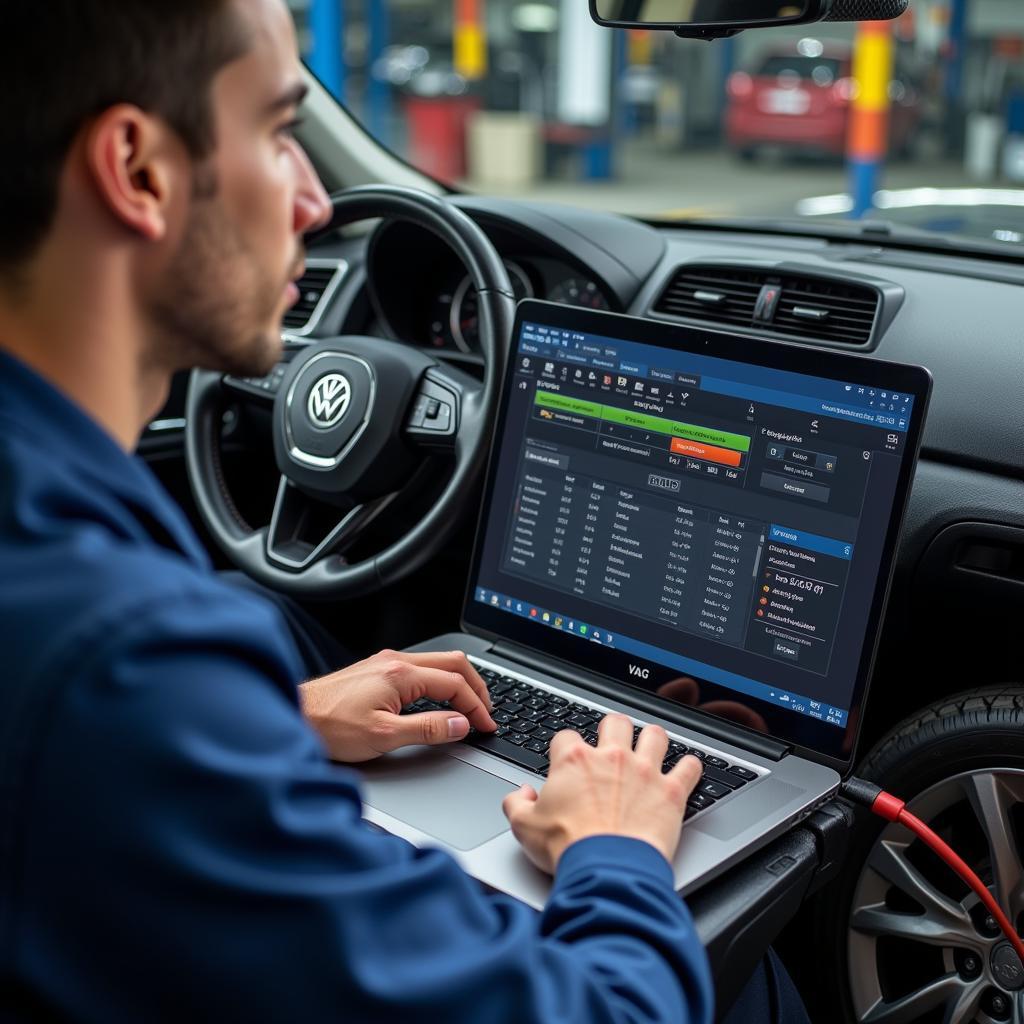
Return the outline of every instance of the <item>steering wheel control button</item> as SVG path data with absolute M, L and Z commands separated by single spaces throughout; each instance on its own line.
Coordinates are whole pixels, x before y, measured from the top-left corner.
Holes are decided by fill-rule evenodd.
M 449 430 L 451 422 L 452 410 L 451 406 L 446 404 L 442 405 L 435 402 L 433 412 L 428 406 L 428 411 L 424 424 L 424 428 L 430 430 L 445 433 Z
M 456 400 L 455 395 L 437 383 L 428 379 L 423 384 L 414 402 L 406 427 L 413 435 L 428 439 L 435 436 L 445 436 L 454 433 Z
M 410 428 L 422 428 L 425 419 L 429 401 L 426 396 L 420 395 L 415 402 L 409 422 Z
M 288 368 L 288 363 L 279 363 L 270 374 L 265 377 L 253 377 L 241 378 L 229 375 L 225 377 L 225 382 L 230 386 L 248 392 L 264 395 L 276 395 Z
M 1019 957 L 1009 942 L 1004 942 L 995 946 L 990 957 L 990 966 L 993 978 L 1001 988 L 1010 991 L 1016 991 L 1024 987 L 1024 968 Z

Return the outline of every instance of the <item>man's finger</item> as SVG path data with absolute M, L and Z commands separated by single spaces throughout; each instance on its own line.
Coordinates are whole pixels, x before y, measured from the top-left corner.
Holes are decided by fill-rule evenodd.
M 486 709 L 491 711 L 491 700 L 486 684 L 466 655 L 459 650 L 449 652 L 413 652 L 401 655 L 401 657 L 418 666 L 456 672 L 463 676 L 469 685 L 477 694 Z
M 392 716 L 393 720 L 391 726 L 392 749 L 420 744 L 437 745 L 458 741 L 465 738 L 469 730 L 469 721 L 462 715 L 454 712 L 436 711 L 403 716 Z
M 660 765 L 664 759 L 668 749 L 668 735 L 662 727 L 655 725 L 647 725 L 641 732 L 637 740 L 635 748 L 637 754 L 642 757 Z
M 581 745 L 586 746 L 585 742 L 579 734 L 571 729 L 565 729 L 557 732 L 549 744 L 549 760 L 554 763 L 562 759 L 573 748 Z
M 483 731 L 493 732 L 497 727 L 481 698 L 462 675 L 456 672 L 413 665 L 410 668 L 418 688 L 422 688 L 423 695 L 437 701 L 450 703 L 453 709 L 465 715 L 473 726 Z
M 527 809 L 537 801 L 538 795 L 532 787 L 525 785 L 504 797 L 502 806 L 503 811 L 510 822 L 514 820 L 517 814 Z
M 632 750 L 633 728 L 632 720 L 621 714 L 608 714 L 603 718 L 598 727 L 599 745 L 623 747 L 628 750 Z
M 684 788 L 684 797 L 688 798 L 700 780 L 704 767 L 698 758 L 688 755 L 680 760 L 669 772 L 666 777 L 678 780 Z

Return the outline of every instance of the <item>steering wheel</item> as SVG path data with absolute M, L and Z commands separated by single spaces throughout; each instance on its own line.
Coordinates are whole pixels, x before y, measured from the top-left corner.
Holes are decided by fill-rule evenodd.
M 465 266 L 479 295 L 479 338 L 485 366 L 483 382 L 408 345 L 375 337 L 343 336 L 315 340 L 258 385 L 209 371 L 193 370 L 187 395 L 185 445 L 188 475 L 201 518 L 220 547 L 237 567 L 271 588 L 307 599 L 339 599 L 377 590 L 406 576 L 429 560 L 453 533 L 483 469 L 496 412 L 515 305 L 512 286 L 502 261 L 485 234 L 472 220 L 446 200 L 407 187 L 365 186 L 340 192 L 332 198 L 333 217 L 323 232 L 366 219 L 404 219 L 433 232 L 449 245 Z M 267 405 L 272 400 L 274 453 L 280 480 L 270 526 L 254 530 L 243 518 L 229 494 L 221 462 L 220 441 L 226 397 Z M 393 501 L 431 454 L 453 457 L 452 475 L 430 511 L 404 535 L 376 555 L 351 563 L 344 557 L 369 524 Z

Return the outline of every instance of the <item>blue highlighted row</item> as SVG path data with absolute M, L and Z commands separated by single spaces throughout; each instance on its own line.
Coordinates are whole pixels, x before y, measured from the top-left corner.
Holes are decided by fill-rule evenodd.
M 779 525 L 773 524 L 770 529 L 769 536 L 770 540 L 788 543 L 793 546 L 847 560 L 852 558 L 854 547 L 851 543 L 821 536 Z

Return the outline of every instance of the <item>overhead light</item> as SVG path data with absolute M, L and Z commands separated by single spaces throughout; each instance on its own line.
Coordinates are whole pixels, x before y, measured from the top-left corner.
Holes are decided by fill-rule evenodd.
M 796 203 L 796 212 L 802 216 L 827 216 L 847 214 L 853 210 L 853 200 L 849 194 L 837 194 L 806 198 Z
M 549 33 L 556 30 L 558 22 L 558 12 L 554 7 L 541 3 L 523 3 L 512 10 L 511 20 L 513 27 L 521 32 L 530 32 Z
M 874 204 L 881 209 L 906 208 L 926 206 L 947 206 L 956 207 L 979 206 L 1024 206 L 1024 190 L 1012 189 L 970 188 L 913 188 L 898 190 L 881 190 L 874 196 Z
M 898 190 L 879 190 L 873 196 L 873 206 L 878 209 L 901 209 L 925 207 L 961 207 L 994 206 L 1024 207 L 1024 190 L 983 188 L 929 188 L 923 187 Z M 803 216 L 824 216 L 848 213 L 853 210 L 853 199 L 846 193 L 805 198 L 796 203 L 796 212 Z

